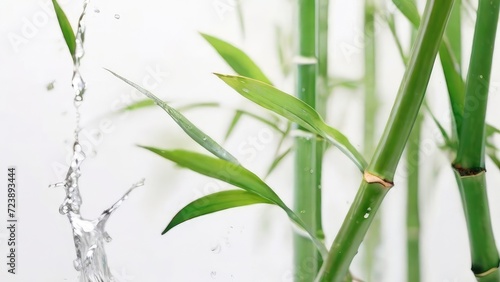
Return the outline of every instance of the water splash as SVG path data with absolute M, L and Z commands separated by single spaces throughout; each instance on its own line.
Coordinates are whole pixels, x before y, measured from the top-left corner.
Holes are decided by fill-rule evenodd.
M 82 13 L 79 18 L 77 30 L 75 38 L 76 47 L 73 56 L 73 65 L 72 86 L 75 95 L 74 98 L 74 104 L 76 112 L 76 123 L 74 135 L 75 135 L 75 140 L 78 141 L 78 137 L 80 130 L 80 112 L 79 108 L 83 101 L 86 88 L 86 84 L 83 78 L 80 73 L 80 62 L 83 57 L 85 53 L 84 48 L 86 26 L 85 21 L 87 9 L 90 0 L 85 0 L 83 5 L 83 9 Z
M 144 179 L 136 183 L 114 204 L 108 209 L 103 212 L 97 219 L 91 220 L 86 219 L 81 216 L 80 211 L 82 203 L 82 199 L 80 194 L 79 179 L 81 175 L 81 164 L 85 160 L 86 156 L 79 142 L 80 122 L 80 113 L 79 108 L 83 101 L 86 88 L 86 84 L 81 75 L 79 69 L 81 60 L 85 53 L 84 49 L 85 31 L 85 17 L 89 0 L 85 0 L 82 13 L 79 19 L 76 37 L 76 49 L 73 58 L 73 69 L 72 86 L 75 94 L 74 101 L 74 105 L 76 112 L 76 125 L 74 133 L 73 156 L 67 173 L 64 181 L 48 186 L 51 187 L 63 187 L 67 196 L 59 208 L 60 213 L 67 216 L 71 224 L 76 252 L 76 258 L 73 263 L 75 269 L 80 272 L 80 282 L 114 282 L 119 281 L 113 277 L 107 263 L 107 258 L 103 244 L 111 242 L 111 237 L 105 230 L 105 226 L 107 221 L 111 215 L 128 197 L 133 190 L 144 185 Z

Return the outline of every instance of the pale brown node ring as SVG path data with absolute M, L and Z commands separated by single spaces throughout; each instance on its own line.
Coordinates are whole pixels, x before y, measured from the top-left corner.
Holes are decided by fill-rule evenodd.
M 394 186 L 394 183 L 383 179 L 369 172 L 365 171 L 364 174 L 364 180 L 368 183 L 378 183 L 384 187 L 386 188 L 390 188 Z
M 496 268 L 492 268 L 485 272 L 478 274 L 474 275 L 479 278 L 481 277 L 485 277 L 489 275 L 498 270 L 498 267 L 494 267 Z

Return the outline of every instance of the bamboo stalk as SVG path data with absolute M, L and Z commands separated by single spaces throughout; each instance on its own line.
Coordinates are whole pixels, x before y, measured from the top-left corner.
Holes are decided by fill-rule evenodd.
M 317 22 L 316 0 L 298 0 L 298 35 L 298 46 L 297 55 L 295 59 L 296 67 L 296 86 L 295 90 L 297 97 L 315 109 L 316 103 L 317 61 L 316 57 L 317 39 L 316 20 Z M 308 137 L 299 136 L 295 138 L 295 169 L 294 208 L 304 222 L 313 230 L 317 230 L 318 226 L 317 213 L 316 205 L 318 196 L 317 175 L 321 173 L 317 168 L 316 155 L 316 137 L 312 134 Z M 315 247 L 308 238 L 306 238 L 299 234 L 295 234 L 294 239 L 294 261 L 295 281 L 305 282 L 313 280 L 318 270 L 319 266 L 320 257 Z M 305 130 L 303 127 L 298 129 Z
M 318 71 L 317 84 L 316 109 L 321 116 L 326 119 L 328 97 L 330 94 L 328 84 L 328 34 L 329 26 L 328 22 L 329 16 L 329 0 L 317 0 L 318 26 Z M 316 147 L 316 185 L 317 189 L 316 198 L 316 236 L 320 239 L 324 240 L 324 232 L 322 226 L 322 166 L 323 158 L 327 143 L 325 140 L 318 139 Z M 322 264 L 322 260 L 320 256 L 319 266 Z M 319 267 L 316 272 L 319 271 Z
M 419 171 L 420 159 L 419 155 L 420 147 L 420 139 L 422 120 L 423 116 L 419 114 L 414 126 L 407 145 L 406 159 L 407 163 L 407 185 L 408 189 L 407 196 L 407 216 L 406 220 L 407 252 L 407 282 L 420 282 L 420 227 L 419 204 Z
M 344 278 L 353 259 L 383 199 L 391 187 L 395 171 L 423 100 L 433 66 L 454 0 L 428 0 L 425 10 L 422 23 L 417 36 L 409 62 L 407 67 L 392 111 L 381 139 L 370 164 L 364 174 L 361 186 L 347 215 L 333 243 L 328 256 L 316 280 L 323 282 L 331 281 L 338 282 Z
M 379 102 L 377 98 L 376 89 L 376 61 L 375 16 L 375 5 L 374 0 L 365 0 L 364 15 L 364 91 L 365 95 L 364 100 L 364 128 L 363 133 L 364 137 L 363 150 L 364 156 L 368 158 L 374 153 L 376 141 L 375 137 L 376 119 Z M 367 282 L 373 281 L 377 281 L 375 270 L 376 254 L 376 248 L 380 245 L 381 237 L 381 219 L 379 214 L 374 219 L 367 233 L 365 247 L 366 254 L 364 260 L 366 271 L 366 278 Z
M 475 274 L 478 281 L 500 281 L 498 270 L 500 260 L 492 229 L 486 187 L 485 170 L 485 131 L 486 125 L 485 121 L 492 60 L 499 14 L 500 0 L 480 0 L 478 9 L 468 74 L 466 83 L 465 100 L 465 106 L 463 110 L 463 118 L 462 129 L 459 133 L 459 146 L 457 156 L 454 165 L 456 178 L 459 186 L 468 229 L 472 266 L 471 270 Z

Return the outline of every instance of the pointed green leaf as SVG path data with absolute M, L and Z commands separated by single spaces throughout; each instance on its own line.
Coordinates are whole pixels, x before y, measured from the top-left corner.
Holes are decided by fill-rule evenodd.
M 212 46 L 221 56 L 226 62 L 237 74 L 255 79 L 263 82 L 268 84 L 272 84 L 271 82 L 249 56 L 240 49 L 232 45 L 227 42 L 212 36 L 206 34 L 200 33 Z
M 287 35 L 285 33 L 280 26 L 276 26 L 275 32 L 276 44 L 279 62 L 282 73 L 284 76 L 288 76 L 292 69 L 291 61 L 292 62 L 291 48 L 293 40 Z
M 234 130 L 236 126 L 237 122 L 238 123 L 242 116 L 242 112 L 240 111 L 236 111 L 232 119 L 225 136 L 224 139 L 225 140 L 227 140 L 230 136 Z
M 141 100 L 133 103 L 122 108 L 118 110 L 118 112 L 131 111 L 137 110 L 154 106 L 157 104 L 152 100 L 148 98 L 145 99 Z
M 165 150 L 152 147 L 143 147 L 181 166 L 210 177 L 221 180 L 255 194 L 269 201 L 283 209 L 287 214 L 289 218 L 307 232 L 311 239 L 315 244 L 323 255 L 327 254 L 326 247 L 312 234 L 314 234 L 305 224 L 280 198 L 269 186 L 256 175 L 239 164 L 235 164 L 222 159 L 218 159 L 205 155 L 193 152 L 181 150 Z
M 276 157 L 268 169 L 268 170 L 266 173 L 265 178 L 267 178 L 277 167 L 286 156 L 291 152 L 292 148 L 288 148 L 286 151 Z
M 65 40 L 70 53 L 72 57 L 75 53 L 76 48 L 76 44 L 75 35 L 68 19 L 64 12 L 56 0 L 52 0 L 52 1 L 56 14 L 59 25 Z
M 255 204 L 274 204 L 274 203 L 254 193 L 243 190 L 228 190 L 211 194 L 195 200 L 184 207 L 176 214 L 162 233 L 162 235 L 166 233 L 174 227 L 182 223 L 195 218 L 212 213 L 232 208 L 245 206 Z
M 408 61 L 408 57 L 406 56 L 404 51 L 402 45 L 401 41 L 398 35 L 396 30 L 395 19 L 394 14 L 389 14 L 386 18 L 386 20 L 390 29 L 392 35 L 395 41 L 401 58 L 404 64 L 407 65 Z
M 500 134 L 500 129 L 496 128 L 493 126 L 489 124 L 487 124 L 486 127 L 486 137 L 490 137 L 495 134 Z
M 239 21 L 240 31 L 242 35 L 243 39 L 245 36 L 245 28 L 244 19 L 243 10 L 241 2 L 241 0 L 237 0 L 236 4 L 238 20 Z
M 359 79 L 355 79 L 335 78 L 332 77 L 328 79 L 328 87 L 330 91 L 334 89 L 335 88 L 357 89 L 358 88 L 362 85 L 363 81 L 364 80 Z
M 296 123 L 310 131 L 325 138 L 338 148 L 352 160 L 358 167 L 363 172 L 367 164 L 363 157 L 342 133 L 326 124 L 317 112 L 309 106 L 300 100 L 269 85 L 247 77 L 215 74 L 244 97 Z
M 446 131 L 439 121 L 437 119 L 427 104 L 428 103 L 424 103 L 424 106 L 427 111 L 438 128 L 445 142 L 445 146 L 449 148 L 449 149 L 456 150 L 457 148 L 457 142 L 459 142 L 455 139 L 451 139 Z
M 155 101 L 148 98 L 142 100 L 140 100 L 126 106 L 118 110 L 117 112 L 131 111 L 138 110 L 151 107 L 156 106 L 156 105 Z M 219 107 L 220 105 L 219 103 L 213 102 L 201 102 L 199 103 L 192 103 L 184 105 L 177 107 L 177 110 L 180 112 L 186 111 L 197 108 L 214 107 Z M 164 102 L 168 104 L 169 102 L 165 101 Z
M 418 27 L 420 24 L 420 16 L 417 8 L 413 0 L 392 0 L 395 5 L 403 14 L 413 25 Z
M 147 90 L 136 84 L 109 70 L 108 71 L 128 84 L 135 88 L 142 93 L 152 100 L 166 112 L 167 112 L 176 123 L 196 142 L 212 153 L 216 156 L 220 158 L 236 164 L 238 163 L 237 159 L 228 152 L 220 145 L 205 133 L 199 129 L 178 111 L 170 106 L 166 103 Z
M 177 110 L 181 112 L 183 112 L 191 110 L 198 108 L 205 108 L 216 107 L 220 107 L 220 104 L 216 102 L 202 102 L 198 103 L 192 103 L 184 105 L 177 107 Z

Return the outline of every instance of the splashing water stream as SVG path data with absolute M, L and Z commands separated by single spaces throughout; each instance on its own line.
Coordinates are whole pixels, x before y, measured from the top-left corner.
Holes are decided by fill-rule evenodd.
M 74 261 L 74 266 L 76 270 L 80 272 L 80 282 L 116 282 L 117 280 L 112 275 L 107 263 L 107 259 L 104 247 L 104 243 L 110 242 L 111 238 L 105 230 L 106 223 L 111 214 L 124 202 L 132 191 L 136 188 L 144 185 L 144 179 L 134 184 L 116 203 L 106 210 L 96 219 L 92 220 L 84 219 L 80 214 L 80 208 L 82 204 L 79 187 L 79 178 L 81 174 L 80 166 L 86 157 L 79 142 L 80 122 L 80 112 L 79 108 L 83 101 L 86 85 L 80 73 L 80 60 L 84 56 L 85 20 L 89 0 L 84 0 L 83 11 L 78 22 L 78 27 L 76 35 L 76 49 L 73 58 L 73 69 L 72 86 L 75 92 L 74 103 L 76 114 L 76 124 L 74 134 L 75 141 L 73 147 L 73 155 L 72 160 L 64 181 L 56 184 L 50 185 L 50 187 L 63 187 L 65 191 L 66 196 L 59 209 L 60 214 L 67 216 L 72 226 L 73 235 L 77 258 Z

